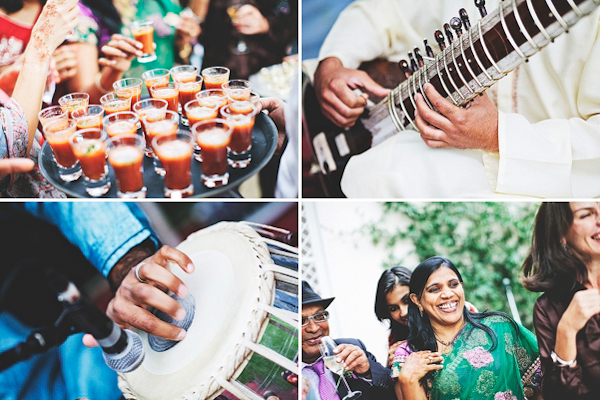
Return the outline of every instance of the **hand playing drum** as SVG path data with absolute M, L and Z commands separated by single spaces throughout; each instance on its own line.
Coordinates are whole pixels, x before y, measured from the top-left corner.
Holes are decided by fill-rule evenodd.
M 195 269 L 192 260 L 182 252 L 169 246 L 163 246 L 153 255 L 149 257 L 130 270 L 121 283 L 114 297 L 109 304 L 107 311 L 108 316 L 124 328 L 137 328 L 156 336 L 162 337 L 172 340 L 181 340 L 185 337 L 186 331 L 159 319 L 145 308 L 150 306 L 164 312 L 179 321 L 185 317 L 185 311 L 181 305 L 165 292 L 169 290 L 182 298 L 188 294 L 187 286 L 169 270 L 169 263 L 174 262 L 186 272 L 191 274 Z

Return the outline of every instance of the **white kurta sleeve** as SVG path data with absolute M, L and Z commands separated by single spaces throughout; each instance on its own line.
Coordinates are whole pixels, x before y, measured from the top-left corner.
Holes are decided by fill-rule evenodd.
M 554 49 L 551 44 L 548 48 L 554 59 L 561 58 L 563 63 L 571 63 L 584 65 L 578 68 L 578 75 L 563 73 L 561 77 L 565 83 L 560 89 L 553 88 L 552 82 L 539 87 L 537 106 L 549 109 L 550 113 L 558 116 L 532 123 L 523 115 L 511 113 L 500 113 L 499 124 L 499 159 L 496 192 L 544 197 L 594 197 L 600 195 L 600 75 L 597 70 L 600 66 L 600 39 L 598 33 L 599 12 L 594 12 L 589 18 L 593 20 L 595 25 L 591 33 L 589 24 L 585 32 L 593 38 L 591 47 L 584 46 L 580 49 L 569 47 Z M 543 90 L 561 90 L 563 99 L 562 112 L 551 110 L 553 104 L 544 103 Z M 582 53 L 586 56 L 578 58 L 576 53 Z

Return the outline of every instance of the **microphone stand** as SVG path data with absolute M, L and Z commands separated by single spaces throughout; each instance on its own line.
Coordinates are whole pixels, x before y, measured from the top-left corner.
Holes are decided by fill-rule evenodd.
M 43 353 L 55 346 L 61 345 L 71 335 L 82 331 L 76 327 L 76 322 L 79 322 L 78 313 L 86 300 L 80 294 L 76 286 L 62 276 L 51 269 L 47 269 L 46 274 L 51 286 L 57 294 L 58 299 L 63 306 L 63 311 L 53 325 L 34 331 L 28 336 L 26 340 L 5 351 L 0 354 L 0 372 L 21 361 L 28 359 L 34 355 Z M 99 309 L 97 313 L 102 313 Z
M 12 348 L 0 353 L 0 372 L 21 361 L 28 359 L 34 355 L 43 353 L 55 346 L 61 345 L 70 335 L 79 332 L 74 329 L 73 323 L 69 322 L 67 317 L 70 311 L 65 309 L 61 314 L 53 326 L 42 328 L 31 333 L 26 340 L 18 344 Z

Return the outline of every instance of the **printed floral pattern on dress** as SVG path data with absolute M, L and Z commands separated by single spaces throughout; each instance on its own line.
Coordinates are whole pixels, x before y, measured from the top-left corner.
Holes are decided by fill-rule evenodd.
M 494 361 L 494 359 L 490 352 L 481 347 L 475 347 L 474 349 L 468 350 L 464 352 L 464 358 L 474 367 L 478 369 L 482 368 L 487 365 Z
M 476 392 L 481 393 L 483 397 L 487 397 L 492 394 L 496 381 L 496 375 L 491 371 L 487 370 L 483 370 L 478 378 L 476 388 Z
M 495 400 L 517 400 L 517 397 L 513 395 L 511 390 L 508 390 L 504 392 L 499 392 L 495 394 L 494 399 Z

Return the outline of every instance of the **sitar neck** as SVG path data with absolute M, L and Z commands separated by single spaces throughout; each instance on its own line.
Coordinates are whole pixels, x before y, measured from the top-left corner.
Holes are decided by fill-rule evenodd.
M 416 93 L 421 93 L 429 107 L 434 108 L 424 94 L 423 86 L 426 82 L 432 84 L 439 93 L 457 106 L 463 106 L 551 42 L 600 5 L 600 0 L 503 0 L 495 11 L 480 19 L 461 34 L 456 36 L 447 47 L 432 59 L 426 59 L 426 63 L 390 92 L 389 96 L 374 106 L 363 123 L 373 134 L 373 146 L 385 138 L 376 138 L 378 125 L 390 116 L 396 131 L 409 129 L 418 130 L 414 121 L 414 113 L 416 106 L 414 98 Z

